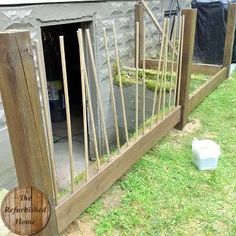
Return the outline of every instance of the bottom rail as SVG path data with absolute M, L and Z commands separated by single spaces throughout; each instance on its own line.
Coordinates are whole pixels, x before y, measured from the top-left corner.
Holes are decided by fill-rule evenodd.
M 66 200 L 56 207 L 56 213 L 59 231 L 61 232 L 77 217 L 97 199 L 102 194 L 109 189 L 111 185 L 117 181 L 123 174 L 127 172 L 134 163 L 144 154 L 154 146 L 156 142 L 162 138 L 167 132 L 177 125 L 180 121 L 180 114 L 181 110 L 180 107 L 177 107 L 163 120 L 154 127 L 146 130 L 146 134 L 141 136 L 136 140 L 130 143 L 129 147 L 121 152 L 121 154 L 117 155 L 111 162 L 102 168 L 100 172 L 95 175 L 77 191 L 68 198 Z
M 217 73 L 208 81 L 201 86 L 194 92 L 190 95 L 189 99 L 188 108 L 188 113 L 189 113 L 206 98 L 211 92 L 219 86 L 219 84 L 227 78 L 227 67 L 224 67 Z

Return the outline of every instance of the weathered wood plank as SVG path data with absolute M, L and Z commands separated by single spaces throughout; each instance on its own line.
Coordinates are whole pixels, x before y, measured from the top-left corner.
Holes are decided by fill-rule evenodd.
M 196 24 L 197 10 L 195 9 L 184 9 L 181 14 L 185 16 L 184 35 L 183 42 L 184 42 L 183 46 L 183 50 L 182 63 L 182 68 L 180 76 L 181 79 L 180 84 L 181 88 L 180 93 L 179 104 L 182 108 L 181 116 L 181 120 L 179 124 L 177 126 L 178 129 L 183 129 L 183 128 L 187 122 L 188 108 L 189 90 L 191 78 L 192 66 L 193 51 L 194 47 L 195 36 Z
M 198 88 L 194 93 L 190 95 L 188 106 L 188 113 L 189 113 L 205 99 L 211 92 L 219 86 L 221 82 L 225 80 L 227 77 L 227 67 L 223 67 L 215 76 L 213 76 L 211 80 L 208 81 Z
M 156 142 L 160 139 L 171 129 L 180 121 L 180 107 L 177 107 L 163 121 L 147 131 L 146 134 L 140 137 L 136 140 L 131 142 L 129 147 L 123 151 L 107 165 L 87 183 L 82 186 L 77 192 L 72 195 L 64 202 L 59 205 L 56 209 L 56 213 L 58 221 L 59 230 L 60 232 L 63 230 L 81 213 L 103 193 L 109 189 L 112 184 L 120 178 L 123 174 L 127 172 L 134 163 L 144 154 L 154 146 Z
M 139 55 L 138 60 L 139 58 L 139 65 L 141 68 L 141 58 L 143 58 L 143 46 L 144 36 L 143 32 L 144 24 L 144 9 L 142 5 L 143 4 L 135 4 L 135 23 L 134 21 L 135 27 L 137 21 L 139 24 L 139 50 L 138 48 Z M 137 48 L 136 44 L 135 47 L 135 57 L 136 59 Z M 136 27 L 135 28 L 135 43 L 136 41 L 136 36 L 137 38 L 136 31 Z
M 192 66 L 192 73 L 195 74 L 201 74 L 214 75 L 223 68 L 222 67 L 221 65 L 206 64 L 198 63 L 193 63 Z M 159 61 L 158 59 L 146 59 L 146 68 L 148 69 L 152 69 L 157 70 Z M 167 68 L 168 71 L 171 71 L 172 67 L 171 68 L 172 64 L 171 61 L 168 61 Z M 174 70 L 176 70 L 176 61 L 174 64 Z M 164 61 L 161 61 L 161 65 L 163 62 Z
M 35 186 L 45 193 L 49 200 L 52 207 L 52 212 L 49 224 L 39 235 L 57 235 L 57 224 L 54 212 L 54 200 L 50 169 L 49 168 L 49 160 L 45 139 L 38 88 L 33 60 L 33 52 L 29 32 L 8 31 L 0 33 L 0 88 L 11 142 L 15 165 L 19 186 Z
M 236 3 L 231 3 L 229 8 L 227 22 L 226 34 L 224 52 L 223 63 L 223 67 L 227 66 L 228 68 L 228 72 L 227 77 L 229 76 L 230 72 L 230 67 L 232 59 L 232 54 L 234 42 L 235 33 L 236 21 Z

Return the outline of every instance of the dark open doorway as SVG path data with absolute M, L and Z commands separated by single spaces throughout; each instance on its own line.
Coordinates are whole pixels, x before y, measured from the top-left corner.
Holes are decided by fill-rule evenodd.
M 69 170 L 68 151 L 68 142 L 65 109 L 62 74 L 61 59 L 59 41 L 59 36 L 64 36 L 65 50 L 67 71 L 70 108 L 71 115 L 73 147 L 75 170 L 78 174 L 84 171 L 84 158 L 83 135 L 83 118 L 82 99 L 81 82 L 80 67 L 79 48 L 77 36 L 77 32 L 78 28 L 82 28 L 89 27 L 90 22 L 84 23 L 77 23 L 57 25 L 41 27 L 46 72 L 48 87 L 50 108 L 54 143 L 56 164 L 58 181 L 63 189 L 68 183 Z

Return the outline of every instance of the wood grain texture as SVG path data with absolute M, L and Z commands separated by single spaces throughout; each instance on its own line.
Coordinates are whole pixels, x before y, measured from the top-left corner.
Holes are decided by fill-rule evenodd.
M 47 225 L 50 215 L 50 206 L 48 201 L 45 195 L 40 191 L 34 187 L 18 187 L 8 192 L 8 193 L 3 200 L 1 211 L 2 220 L 10 231 L 20 235 L 27 235 L 38 234 Z
M 183 10 L 182 11 L 182 15 L 185 16 L 184 35 L 183 42 L 182 61 L 180 62 L 182 65 L 180 77 L 181 78 L 180 85 L 181 88 L 179 100 L 179 104 L 182 108 L 181 117 L 181 121 L 177 126 L 178 129 L 183 129 L 183 128 L 187 122 L 188 108 L 189 91 L 191 78 L 193 53 L 195 37 L 196 24 L 197 10 L 195 9 L 185 9 Z
M 227 77 L 227 67 L 224 67 L 215 75 L 208 81 L 198 88 L 194 93 L 190 95 L 189 99 L 188 108 L 188 113 L 189 113 L 207 97 L 212 91 L 218 87 L 220 83 L 224 81 Z
M 123 174 L 127 172 L 134 163 L 144 154 L 154 146 L 159 139 L 160 139 L 172 128 L 180 121 L 180 107 L 177 107 L 164 120 L 157 125 L 147 131 L 147 133 L 136 140 L 131 142 L 129 147 L 121 152 L 121 154 L 119 155 L 102 169 L 99 173 L 92 177 L 89 182 L 85 184 L 67 200 L 56 207 L 56 213 L 58 221 L 59 231 L 62 231 L 92 203 L 103 193 L 109 189 L 112 184 L 120 178 Z
M 138 54 L 139 67 L 141 67 L 141 60 L 143 57 L 143 46 L 144 36 L 143 32 L 144 24 L 144 9 L 142 5 L 143 4 L 135 4 L 135 23 L 134 21 L 135 27 L 135 41 L 136 43 L 136 38 L 139 37 L 139 41 L 138 45 L 139 46 L 135 45 L 136 50 L 135 51 L 135 59 L 136 57 L 137 51 L 139 55 Z M 139 24 L 139 31 L 137 35 L 137 33 L 136 22 L 140 23 Z M 138 46 L 138 51 L 137 49 Z
M 37 59 L 39 74 L 39 78 L 41 90 L 43 106 L 44 110 L 43 110 L 45 118 L 45 122 L 46 140 L 48 143 L 48 152 L 50 165 L 50 169 L 52 174 L 52 181 L 54 192 L 55 202 L 56 206 L 58 202 L 57 196 L 58 190 L 57 183 L 56 170 L 54 158 L 54 147 L 53 136 L 51 119 L 50 112 L 49 100 L 47 86 L 47 81 L 46 76 L 44 72 L 43 50 L 38 40 L 36 42 L 35 40 L 36 52 Z
M 227 66 L 228 68 L 228 72 L 227 76 L 229 76 L 230 72 L 230 67 L 232 59 L 232 54 L 233 50 L 235 33 L 236 21 L 236 3 L 231 3 L 228 12 L 227 24 L 226 33 L 225 43 L 224 52 L 223 63 L 223 67 Z
M 49 167 L 49 160 L 45 139 L 38 89 L 33 60 L 33 54 L 29 32 L 6 31 L 0 34 L 0 88 L 10 137 L 16 170 L 18 182 L 20 186 L 31 185 L 35 186 L 45 193 L 49 200 L 52 206 L 54 206 L 54 202 L 53 189 L 51 179 L 51 175 Z M 57 226 L 54 212 L 52 216 L 49 224 L 41 234 L 42 235 L 57 235 Z

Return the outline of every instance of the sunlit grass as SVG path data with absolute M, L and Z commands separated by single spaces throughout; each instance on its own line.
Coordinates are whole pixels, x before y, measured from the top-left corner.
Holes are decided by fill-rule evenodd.
M 82 217 L 88 218 L 95 224 L 95 228 L 97 235 L 236 235 L 236 118 L 236 79 L 231 79 L 226 81 L 201 104 L 190 116 L 189 121 L 197 120 L 201 123 L 200 127 L 192 132 L 172 132 L 163 139 L 151 150 L 118 182 L 106 193 L 106 196 L 117 191 L 122 191 L 121 201 L 120 205 L 109 209 L 105 208 L 104 203 L 104 197 L 102 197 L 91 206 Z M 199 172 L 191 162 L 191 143 L 194 137 L 199 138 L 211 138 L 220 144 L 222 151 L 222 155 L 220 159 L 218 168 L 214 171 L 204 172 Z

